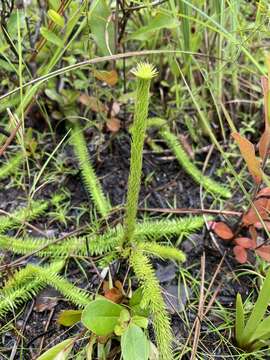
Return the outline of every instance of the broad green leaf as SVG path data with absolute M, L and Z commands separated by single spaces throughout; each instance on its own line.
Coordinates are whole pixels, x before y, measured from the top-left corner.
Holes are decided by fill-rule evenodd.
M 241 344 L 241 338 L 243 334 L 244 326 L 244 312 L 242 300 L 241 296 L 238 292 L 236 299 L 236 310 L 235 329 L 235 335 L 237 343 Z
M 111 15 L 111 11 L 108 5 L 108 1 L 104 0 L 97 0 L 92 3 L 90 20 L 91 32 L 101 54 L 105 56 L 115 52 L 114 37 L 114 27 L 112 21 L 109 20 Z
M 122 355 L 124 360 L 146 360 L 149 358 L 149 354 L 150 344 L 142 329 L 136 325 L 131 324 L 121 338 L 121 349 Z
M 269 316 L 263 320 L 258 326 L 256 330 L 255 328 L 252 336 L 250 340 L 252 342 L 256 340 L 267 340 L 269 337 L 270 339 L 270 316 Z
M 41 27 L 40 32 L 43 37 L 48 41 L 58 46 L 59 47 L 63 47 L 63 42 L 60 37 L 59 37 L 53 32 L 49 30 L 45 27 Z
M 243 335 L 242 338 L 243 343 L 249 343 L 250 340 L 253 335 L 254 329 L 256 329 L 263 318 L 264 315 L 270 302 L 270 269 L 267 273 L 267 274 L 261 289 L 257 300 L 255 304 L 251 314 L 244 329 Z
M 117 304 L 110 301 L 106 299 L 98 299 L 90 303 L 83 311 L 81 320 L 84 325 L 94 333 L 99 336 L 105 336 L 113 333 L 115 327 L 118 321 L 121 311 L 125 308 L 122 306 Z
M 64 17 L 62 16 L 52 9 L 49 9 L 47 13 L 50 19 L 56 24 L 63 28 L 65 24 Z
M 179 23 L 174 17 L 164 13 L 158 13 L 156 16 L 151 19 L 147 25 L 142 27 L 138 30 L 132 33 L 128 38 L 129 40 L 134 39 L 142 41 L 148 40 L 149 38 L 149 34 L 158 31 L 162 29 L 170 29 L 179 26 Z
M 74 342 L 74 338 L 69 338 L 58 344 L 48 350 L 43 354 L 36 359 L 38 360 L 65 360 L 69 354 L 73 346 Z
M 67 326 L 71 326 L 80 321 L 81 321 L 82 310 L 65 310 L 61 312 L 57 320 L 57 321 L 60 325 Z

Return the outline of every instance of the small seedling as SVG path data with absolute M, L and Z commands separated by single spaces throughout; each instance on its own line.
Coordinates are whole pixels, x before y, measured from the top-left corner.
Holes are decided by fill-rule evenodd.
M 259 294 L 258 298 L 248 319 L 246 323 L 245 322 L 244 310 L 241 295 L 237 293 L 236 306 L 235 331 L 235 339 L 238 347 L 248 352 L 258 350 L 264 347 L 269 346 L 270 342 L 270 316 L 264 318 L 266 312 L 269 304 L 270 282 L 270 269 L 267 274 Z
M 110 340 L 113 338 L 120 341 L 123 360 L 148 360 L 150 352 L 150 341 L 146 335 L 148 324 L 148 312 L 140 306 L 143 296 L 142 289 L 138 288 L 130 299 L 126 305 L 118 304 L 105 297 L 100 296 L 89 304 L 83 311 L 79 310 L 64 310 L 60 315 L 58 319 L 58 324 L 65 326 L 72 326 L 78 322 L 82 322 L 86 329 L 90 330 L 94 334 L 90 338 L 92 348 L 95 343 L 102 347 L 110 349 Z M 63 351 L 62 347 L 57 347 L 56 350 Z M 39 360 L 44 358 L 40 357 Z

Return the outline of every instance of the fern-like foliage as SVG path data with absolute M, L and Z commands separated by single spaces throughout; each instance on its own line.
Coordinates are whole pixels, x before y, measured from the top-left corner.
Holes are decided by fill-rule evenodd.
M 85 139 L 81 128 L 77 124 L 72 128 L 71 137 L 71 141 L 73 145 L 74 151 L 78 159 L 80 168 L 82 173 L 83 180 L 87 190 L 97 209 L 102 216 L 105 217 L 107 216 L 111 208 L 110 202 L 106 199 L 98 179 L 91 163 Z
M 6 178 L 17 170 L 21 164 L 23 160 L 23 154 L 21 153 L 16 153 L 16 154 L 12 156 L 3 164 L 1 164 L 0 169 L 0 180 L 4 179 Z
M 65 298 L 69 300 L 76 305 L 80 307 L 84 307 L 90 303 L 91 299 L 89 294 L 84 290 L 77 287 L 61 276 L 55 273 L 47 271 L 44 271 L 44 269 L 38 266 L 29 265 L 29 267 L 36 275 L 39 280 L 53 287 L 61 293 L 62 293 Z
M 58 244 L 50 244 L 56 239 L 38 238 L 16 238 L 0 234 L 0 248 L 11 251 L 17 254 L 26 254 L 35 252 L 42 247 L 46 246 L 46 248 L 38 252 L 39 256 L 61 257 L 65 258 L 68 256 L 76 255 L 87 256 L 89 249 L 90 255 L 104 255 L 116 250 L 120 245 L 124 233 L 121 224 L 116 227 L 108 230 L 103 235 L 95 234 L 90 234 L 83 236 L 67 238 Z M 171 220 L 160 220 L 152 221 L 148 220 L 137 224 L 135 229 L 135 233 L 134 237 L 139 241 L 149 239 L 147 240 L 156 241 L 165 237 L 174 236 L 182 236 L 190 234 L 196 231 L 202 227 L 204 223 L 203 217 L 197 216 L 193 217 L 182 218 Z
M 19 209 L 12 213 L 8 215 L 0 216 L 0 233 L 22 224 L 25 220 L 29 221 L 33 220 L 39 216 L 44 214 L 48 208 L 51 203 L 54 207 L 58 204 L 63 200 L 64 196 L 63 194 L 55 194 L 51 200 L 34 200 L 27 206 Z
M 37 200 L 33 200 L 30 205 L 30 206 L 25 207 L 17 210 L 8 216 L 0 216 L 0 233 L 1 233 L 9 229 L 21 224 L 26 220 L 28 221 L 32 220 L 41 215 L 44 214 L 47 209 L 49 205 L 49 201 Z
M 15 272 L 9 279 L 1 290 L 0 295 L 0 317 L 3 317 L 8 311 L 16 309 L 20 305 L 33 298 L 33 296 L 37 295 L 40 290 L 46 286 L 46 282 L 42 281 L 36 277 L 36 273 L 33 270 L 31 265 L 27 265 L 26 267 Z M 43 267 L 41 271 L 48 272 L 51 274 L 55 274 L 60 271 L 64 264 L 63 260 L 53 263 L 49 266 Z
M 47 285 L 50 285 L 63 294 L 64 297 L 79 307 L 85 307 L 91 300 L 90 295 L 85 291 L 77 287 L 58 274 L 64 265 L 64 261 L 57 261 L 46 267 L 35 266 L 29 264 L 23 269 L 19 270 L 7 281 L 0 294 L 0 317 L 4 316 L 8 311 L 13 310 L 30 299 L 37 295 L 39 291 Z
M 190 234 L 200 229 L 204 224 L 204 218 L 201 216 L 192 216 L 194 217 L 189 217 L 173 219 L 172 220 L 168 219 L 157 220 L 153 221 L 149 220 L 139 223 L 137 223 L 135 233 L 136 237 L 146 237 L 150 239 L 157 240 L 163 237 L 170 236 L 181 236 Z
M 147 253 L 151 256 L 152 255 L 160 257 L 163 259 L 172 259 L 177 261 L 182 262 L 186 260 L 186 257 L 184 253 L 180 250 L 171 246 L 161 245 L 156 243 L 150 242 L 152 243 L 146 242 L 141 242 L 136 245 L 138 249 L 139 249 Z
M 205 189 L 211 193 L 215 193 L 225 198 L 231 197 L 231 193 L 228 189 L 217 182 L 213 180 L 209 177 L 203 174 L 194 164 L 190 159 L 177 137 L 172 133 L 164 120 L 158 118 L 148 119 L 148 125 L 158 127 L 160 136 L 164 139 L 169 147 L 176 157 L 179 163 L 192 178 L 198 183 L 202 185 Z
M 160 287 L 153 268 L 147 256 L 139 249 L 135 249 L 131 254 L 130 259 L 130 263 L 143 289 L 143 298 L 141 304 L 141 306 L 149 309 L 153 317 L 153 322 L 159 353 L 159 360 L 173 360 L 172 343 L 173 336 L 171 331 L 169 317 L 167 313 L 165 304 L 162 296 Z

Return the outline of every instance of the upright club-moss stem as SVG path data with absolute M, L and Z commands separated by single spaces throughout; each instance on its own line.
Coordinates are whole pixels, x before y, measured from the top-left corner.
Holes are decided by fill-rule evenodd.
M 134 123 L 132 129 L 131 158 L 130 159 L 130 170 L 128 182 L 128 190 L 125 221 L 124 224 L 124 234 L 122 242 L 122 246 L 126 243 L 131 242 L 133 237 L 135 228 L 139 194 L 141 182 L 143 146 L 147 124 L 148 109 L 149 101 L 149 92 L 151 80 L 156 74 L 156 71 L 152 65 L 147 63 L 139 63 L 133 73 L 137 78 L 137 86 L 134 119 Z

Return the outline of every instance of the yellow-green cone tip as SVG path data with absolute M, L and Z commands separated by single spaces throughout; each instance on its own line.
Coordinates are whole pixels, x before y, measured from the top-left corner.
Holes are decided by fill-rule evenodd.
M 138 63 L 136 68 L 131 71 L 134 75 L 144 80 L 150 80 L 157 75 L 157 71 L 153 65 L 149 63 L 145 62 L 140 62 L 142 63 Z

